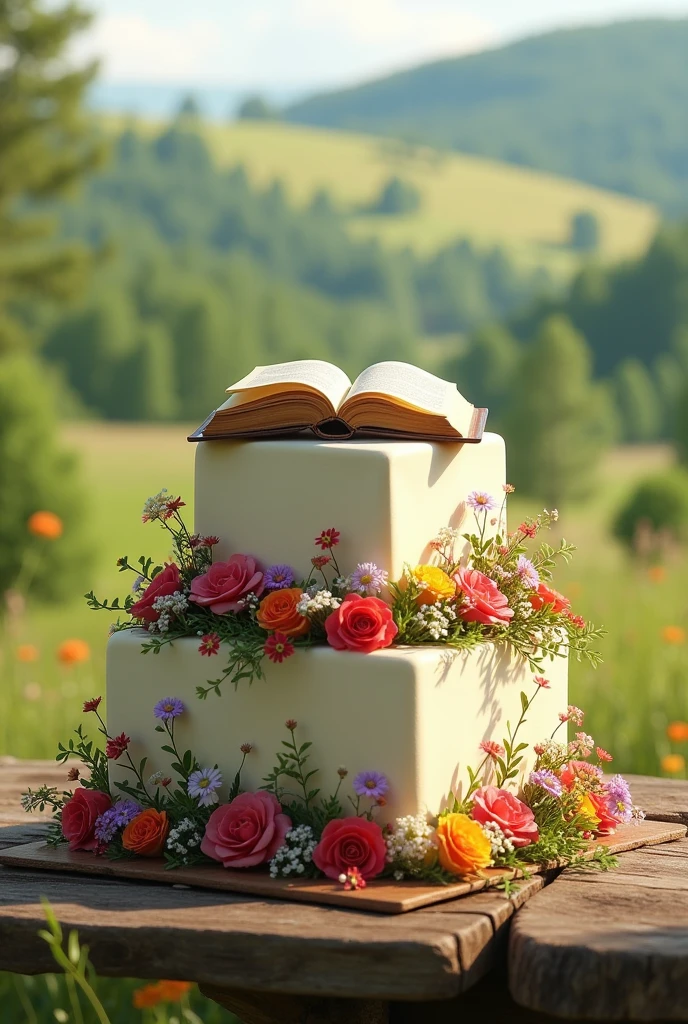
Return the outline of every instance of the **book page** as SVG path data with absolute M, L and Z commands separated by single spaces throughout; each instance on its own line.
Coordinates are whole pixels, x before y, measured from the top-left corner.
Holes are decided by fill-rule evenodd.
M 393 361 L 377 363 L 363 371 L 356 379 L 349 392 L 348 399 L 370 392 L 390 396 L 407 405 L 438 415 L 446 415 L 452 410 L 456 408 L 457 402 L 466 402 L 459 394 L 455 385 L 408 363 Z
M 290 385 L 314 390 L 324 395 L 330 402 L 334 410 L 337 409 L 351 386 L 349 378 L 342 370 L 330 363 L 320 360 L 297 360 L 265 366 L 258 366 L 246 376 L 226 390 L 230 393 L 258 389 L 265 394 L 290 390 Z

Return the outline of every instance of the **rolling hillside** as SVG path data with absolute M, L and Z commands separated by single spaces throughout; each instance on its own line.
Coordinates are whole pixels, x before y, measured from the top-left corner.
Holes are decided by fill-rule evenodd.
M 553 32 L 483 53 L 435 62 L 348 89 L 316 96 L 288 107 L 284 115 L 290 122 L 381 134 L 489 157 L 558 174 L 657 202 L 669 213 L 688 212 L 688 19 L 639 21 Z
M 242 164 L 254 185 L 267 186 L 276 179 L 282 180 L 289 198 L 299 205 L 308 203 L 319 189 L 326 189 L 338 206 L 349 213 L 349 231 L 361 237 L 377 237 L 386 247 L 411 248 L 424 256 L 459 238 L 467 238 L 480 246 L 502 245 L 528 264 L 545 264 L 552 272 L 568 273 L 578 261 L 567 245 L 571 215 L 582 209 L 594 211 L 601 224 L 601 257 L 612 260 L 636 255 L 646 247 L 658 221 L 655 209 L 649 204 L 567 180 L 470 156 L 443 153 L 427 148 L 405 146 L 388 139 L 266 122 L 239 122 L 231 125 L 203 124 L 200 129 L 218 165 L 226 167 Z M 370 216 L 358 212 L 372 201 L 385 181 L 395 174 L 415 184 L 422 196 L 419 211 L 401 216 Z M 152 135 L 160 130 L 160 123 L 139 122 L 138 131 Z M 108 118 L 105 123 L 113 130 L 123 127 L 122 118 Z

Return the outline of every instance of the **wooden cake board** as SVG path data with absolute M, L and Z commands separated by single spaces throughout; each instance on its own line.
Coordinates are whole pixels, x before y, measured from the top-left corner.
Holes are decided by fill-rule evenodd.
M 341 884 L 321 879 L 272 879 L 265 871 L 224 869 L 219 865 L 202 865 L 168 870 L 160 860 L 140 858 L 112 860 L 86 852 L 71 852 L 66 846 L 52 847 L 43 842 L 35 842 L 0 851 L 0 864 L 11 867 L 75 873 L 165 884 L 170 886 L 202 888 L 270 898 L 329 905 L 389 914 L 399 914 L 496 886 L 502 880 L 523 878 L 524 870 L 492 868 L 470 880 L 442 885 L 431 885 L 418 881 L 372 880 L 365 889 L 346 891 Z M 663 822 L 645 821 L 635 825 L 623 826 L 613 835 L 591 841 L 584 857 L 591 860 L 597 847 L 606 847 L 613 854 L 683 838 L 687 830 L 685 825 Z M 565 860 L 527 866 L 528 874 L 539 874 L 554 868 L 566 866 Z

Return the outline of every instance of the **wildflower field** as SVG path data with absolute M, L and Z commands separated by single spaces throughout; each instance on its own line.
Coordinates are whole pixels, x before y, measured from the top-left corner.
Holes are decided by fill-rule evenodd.
M 614 750 L 617 771 L 661 774 L 684 775 L 688 735 L 685 678 L 688 673 L 688 597 L 683 581 L 686 564 L 678 552 L 665 565 L 651 565 L 623 551 L 610 536 L 610 521 L 634 480 L 671 462 L 668 448 L 620 448 L 607 459 L 594 497 L 583 505 L 560 509 L 559 534 L 579 546 L 572 566 L 559 575 L 554 583 L 571 598 L 574 611 L 609 630 L 601 645 L 604 661 L 597 670 L 574 662 L 571 667 L 571 701 L 587 711 L 585 727 L 604 748 Z M 147 496 L 165 487 L 192 504 L 194 446 L 185 442 L 185 427 L 81 424 L 67 429 L 68 439 L 81 454 L 89 491 L 89 522 L 96 560 L 73 599 L 57 607 L 11 600 L 0 638 L 3 686 L 0 690 L 0 754 L 26 758 L 52 758 L 59 738 L 69 735 L 82 701 L 104 691 L 105 648 L 110 620 L 107 613 L 89 611 L 81 595 L 88 590 L 124 596 L 131 582 L 129 573 L 119 576 L 115 560 L 126 553 L 135 558 L 144 551 L 162 559 L 166 554 L 164 533 L 140 522 L 140 510 Z M 509 520 L 515 526 L 525 514 L 538 512 L 537 505 L 515 495 L 510 499 Z

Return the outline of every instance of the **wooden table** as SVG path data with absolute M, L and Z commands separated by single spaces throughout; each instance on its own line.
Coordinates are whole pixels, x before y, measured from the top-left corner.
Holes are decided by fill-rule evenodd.
M 196 980 L 205 993 L 233 1011 L 247 1024 L 340 1022 L 348 1024 L 409 1024 L 456 1019 L 522 1023 L 564 1018 L 586 1020 L 688 1020 L 688 840 L 624 854 L 617 874 L 596 875 L 568 869 L 553 879 L 534 878 L 524 883 L 515 899 L 494 892 L 480 893 L 396 917 L 182 888 L 172 883 L 167 886 L 0 868 L 0 969 L 31 974 L 51 971 L 54 966 L 46 946 L 35 934 L 43 922 L 39 896 L 46 895 L 63 925 L 77 928 L 99 973 L 105 975 Z M 17 804 L 21 789 L 42 781 L 63 785 L 64 770 L 49 762 L 0 763 L 0 847 L 38 840 L 46 826 L 23 815 Z M 633 779 L 635 796 L 655 819 L 688 823 L 688 783 Z

